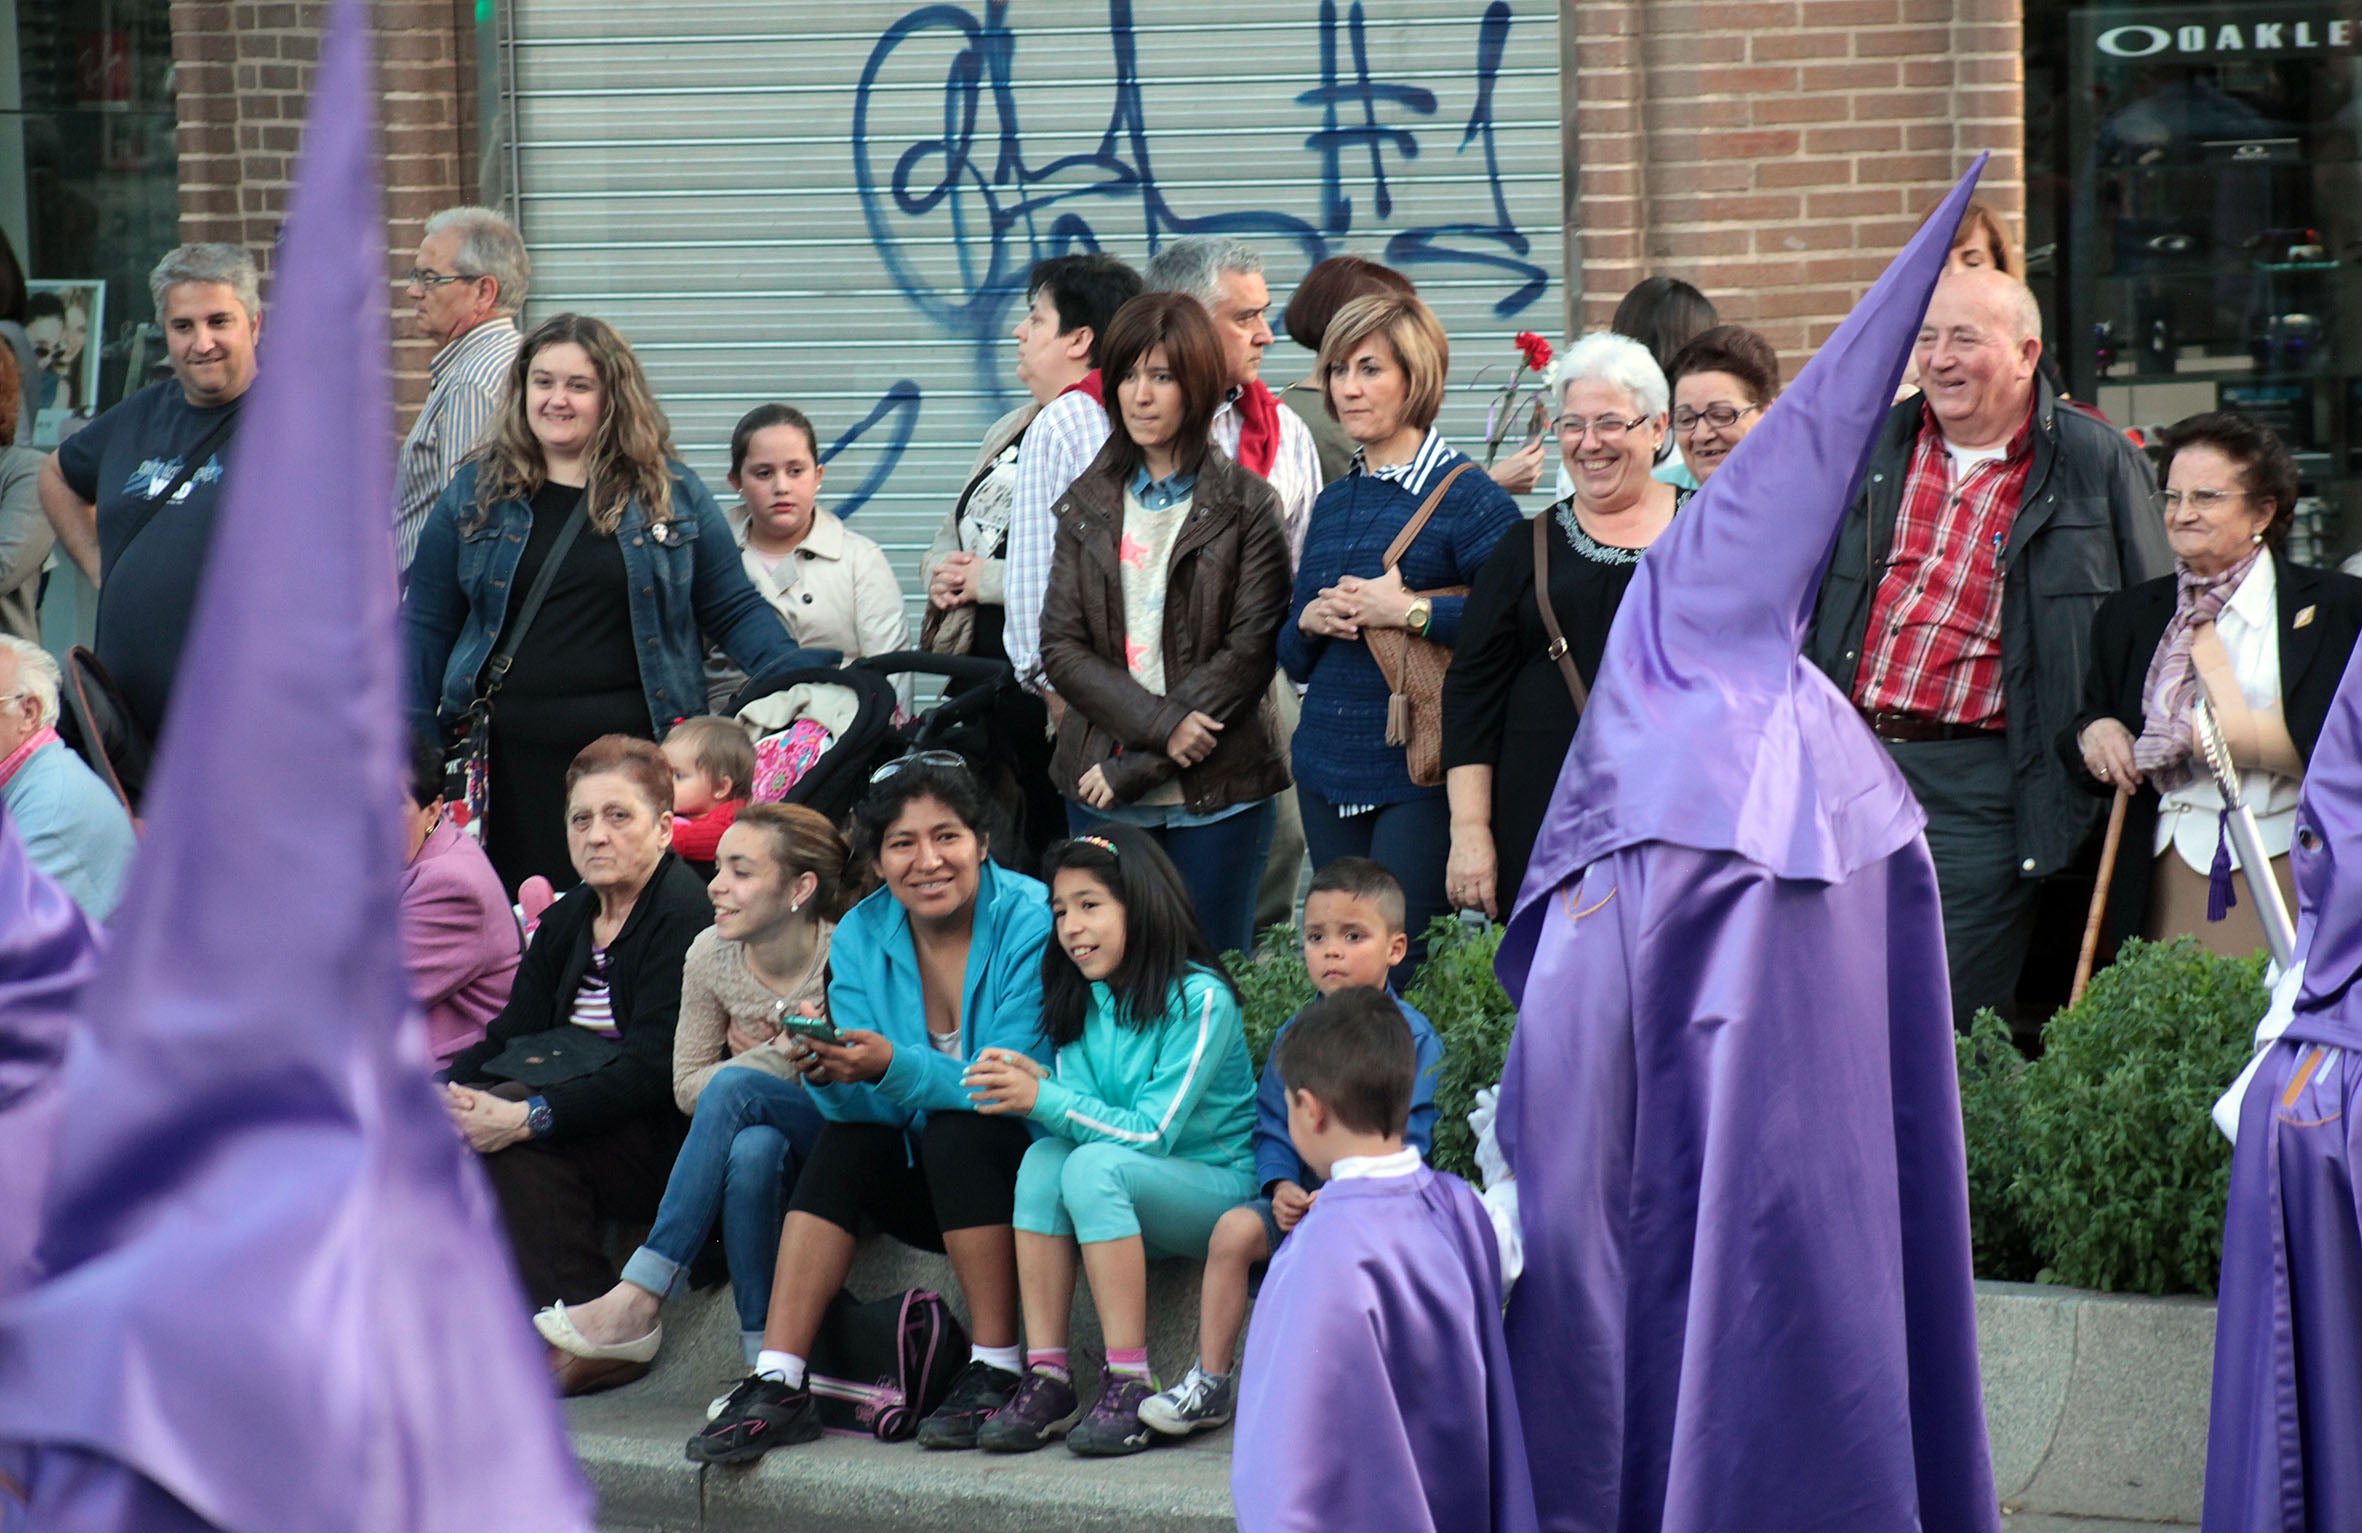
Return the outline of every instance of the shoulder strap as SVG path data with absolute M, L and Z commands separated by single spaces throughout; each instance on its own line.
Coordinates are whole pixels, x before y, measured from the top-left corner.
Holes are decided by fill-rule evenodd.
M 1569 653 L 1569 646 L 1554 612 L 1549 593 L 1549 557 L 1547 543 L 1547 526 L 1551 513 L 1547 508 L 1533 518 L 1534 591 L 1540 616 L 1550 641 L 1546 653 L 1557 665 L 1573 699 L 1578 715 L 1587 707 L 1587 689 Z
M 587 490 L 559 531 L 498 648 L 487 663 L 478 702 L 488 705 L 500 690 L 522 640 L 537 615 L 563 559 L 587 522 Z
M 212 456 L 214 450 L 233 426 L 238 415 L 242 395 L 189 452 L 178 471 L 160 494 L 151 496 L 143 503 L 135 521 L 115 552 L 118 560 L 164 507 L 168 505 Z
M 1384 567 L 1392 570 L 1422 531 L 1450 486 L 1464 473 L 1475 467 L 1473 461 L 1465 460 L 1453 468 L 1435 487 L 1389 546 L 1383 561 Z

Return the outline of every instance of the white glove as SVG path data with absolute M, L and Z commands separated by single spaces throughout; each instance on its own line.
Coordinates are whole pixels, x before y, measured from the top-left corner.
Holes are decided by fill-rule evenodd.
M 1501 1262 L 1501 1301 L 1506 1304 L 1511 1289 L 1522 1273 L 1523 1260 L 1521 1216 L 1518 1187 L 1513 1178 L 1487 1188 L 1481 1195 L 1494 1229 Z
M 1479 1089 L 1474 1098 L 1475 1106 L 1466 1119 L 1477 1140 L 1475 1156 L 1483 1187 L 1488 1189 L 1504 1185 L 1513 1180 L 1513 1174 L 1500 1147 L 1496 1132 L 1500 1088 L 1496 1086 Z

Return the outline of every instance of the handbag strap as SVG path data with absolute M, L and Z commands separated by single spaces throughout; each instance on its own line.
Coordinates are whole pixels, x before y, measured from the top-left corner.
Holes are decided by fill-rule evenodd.
M 160 494 L 150 496 L 143 503 L 136 519 L 116 550 L 115 558 L 117 562 L 155 518 L 192 479 L 211 458 L 214 450 L 232 428 L 238 416 L 242 395 L 186 455 L 181 467 Z
M 1550 641 L 1546 653 L 1556 663 L 1569 690 L 1579 716 L 1587 705 L 1587 689 L 1571 657 L 1568 644 L 1555 614 L 1549 594 L 1549 558 L 1546 527 L 1551 513 L 1546 510 L 1532 518 L 1533 531 L 1534 587 L 1537 606 Z
M 1472 461 L 1462 460 L 1438 483 L 1388 547 L 1383 562 L 1384 568 L 1393 569 L 1424 528 L 1453 482 L 1475 466 Z
M 508 630 L 488 662 L 475 707 L 487 708 L 501 689 L 521 643 L 536 616 L 568 551 L 587 522 L 587 492 L 578 502 L 559 531 Z

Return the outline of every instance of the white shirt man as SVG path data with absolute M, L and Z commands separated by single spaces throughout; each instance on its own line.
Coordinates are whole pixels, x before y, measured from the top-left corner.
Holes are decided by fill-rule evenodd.
M 497 212 L 477 206 L 440 211 L 428 220 L 408 283 L 418 333 L 438 343 L 430 363 L 430 393 L 402 446 L 396 500 L 396 567 L 406 571 L 415 553 L 419 534 L 436 500 L 460 464 L 495 426 L 521 337 L 513 317 L 521 309 L 530 275 L 530 260 L 513 226 Z

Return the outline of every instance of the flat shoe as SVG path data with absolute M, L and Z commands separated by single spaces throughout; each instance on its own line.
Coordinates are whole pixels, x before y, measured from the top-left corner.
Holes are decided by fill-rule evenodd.
M 588 1359 L 568 1356 L 562 1365 L 552 1370 L 553 1383 L 559 1395 L 568 1398 L 592 1394 L 620 1387 L 637 1381 L 650 1371 L 651 1365 L 645 1362 Z
M 661 1347 L 663 1329 L 660 1321 L 646 1336 L 622 1343 L 604 1344 L 592 1342 L 579 1331 L 562 1301 L 536 1312 L 533 1318 L 534 1326 L 543 1339 L 553 1347 L 577 1358 L 594 1361 L 646 1364 L 653 1362 Z

